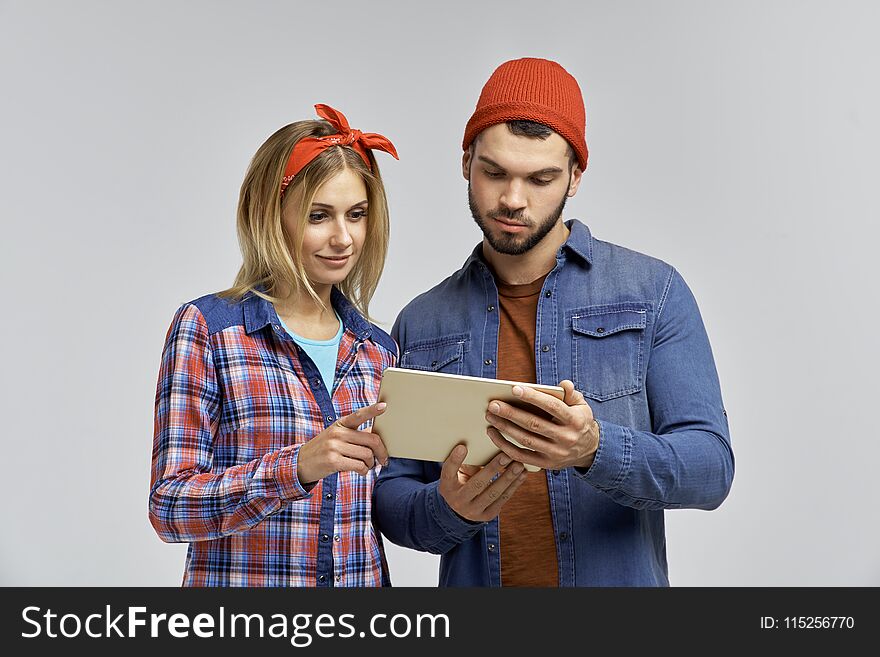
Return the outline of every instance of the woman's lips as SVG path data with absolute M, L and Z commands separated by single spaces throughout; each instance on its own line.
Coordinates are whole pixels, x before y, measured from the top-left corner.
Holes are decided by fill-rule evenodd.
M 352 255 L 342 256 L 322 256 L 318 255 L 317 257 L 323 261 L 327 266 L 334 268 L 341 268 L 345 266 L 348 262 L 351 256 Z

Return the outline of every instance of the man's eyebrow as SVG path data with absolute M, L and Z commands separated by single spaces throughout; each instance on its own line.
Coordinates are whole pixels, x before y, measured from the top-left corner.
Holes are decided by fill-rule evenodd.
M 547 167 L 543 169 L 531 172 L 527 175 L 531 176 L 556 174 L 564 172 L 560 167 Z M 479 155 L 477 159 L 491 166 L 503 171 L 506 169 L 489 158 Z
M 491 166 L 501 170 L 505 169 L 492 160 L 484 156 L 478 156 L 478 160 L 479 160 Z

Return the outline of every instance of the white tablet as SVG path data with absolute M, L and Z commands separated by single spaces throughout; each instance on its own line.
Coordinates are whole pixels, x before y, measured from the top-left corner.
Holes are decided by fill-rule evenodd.
M 404 369 L 391 367 L 384 370 L 378 400 L 388 404 L 386 411 L 375 419 L 373 429 L 382 439 L 390 456 L 438 462 L 444 461 L 455 446 L 463 442 L 469 450 L 464 463 L 483 466 L 500 452 L 485 432 L 489 426 L 485 416 L 490 400 L 499 400 L 524 408 L 546 417 L 546 413 L 514 396 L 511 389 L 517 385 L 542 391 L 562 400 L 565 394 L 562 387 Z M 527 469 L 535 472 L 541 468 L 529 465 Z

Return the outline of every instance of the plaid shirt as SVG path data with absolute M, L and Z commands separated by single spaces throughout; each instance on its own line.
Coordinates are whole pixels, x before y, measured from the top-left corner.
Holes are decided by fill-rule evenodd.
M 272 304 L 251 293 L 238 303 L 210 295 L 183 305 L 176 313 L 166 338 L 157 387 L 149 512 L 150 522 L 165 542 L 190 542 L 183 581 L 184 586 L 390 586 L 382 541 L 371 520 L 371 496 L 375 474 L 335 473 L 305 491 L 296 476 L 299 447 L 335 420 L 377 400 L 382 371 L 396 362 L 397 346 L 388 335 L 365 320 L 335 287 L 331 299 L 344 324 L 331 398 L 315 365 L 283 329 Z

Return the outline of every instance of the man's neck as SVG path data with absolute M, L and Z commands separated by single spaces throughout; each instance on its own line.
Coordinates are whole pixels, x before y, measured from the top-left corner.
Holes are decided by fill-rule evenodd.
M 501 281 L 511 285 L 521 285 L 530 283 L 545 275 L 556 266 L 556 255 L 558 251 L 568 238 L 570 232 L 561 219 L 541 242 L 524 254 L 518 255 L 505 255 L 494 250 L 485 238 L 482 242 L 483 256 L 490 264 Z

